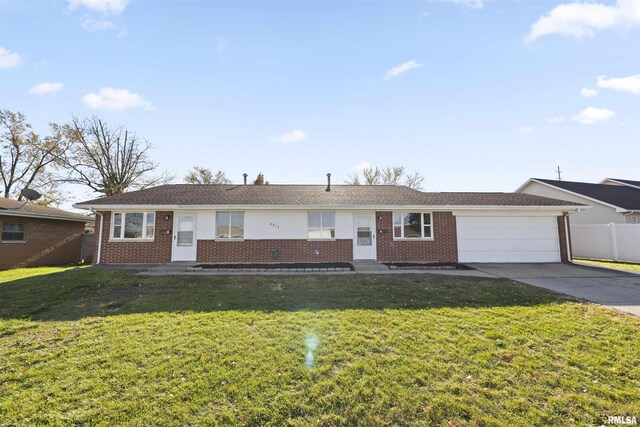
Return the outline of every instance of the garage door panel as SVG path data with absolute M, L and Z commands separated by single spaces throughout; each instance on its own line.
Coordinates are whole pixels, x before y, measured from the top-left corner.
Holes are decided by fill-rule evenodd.
M 528 262 L 558 262 L 559 260 L 556 254 L 548 251 L 540 252 L 530 251 L 532 252 L 504 251 L 485 251 L 479 252 L 475 251 L 469 252 L 461 251 L 459 254 L 460 262 L 502 262 L 506 263 L 511 262 L 517 263 Z
M 465 239 L 459 243 L 459 250 L 472 251 L 480 251 L 484 250 L 497 251 L 508 251 L 512 250 L 519 251 L 553 251 L 557 250 L 557 240 L 547 239 L 531 239 L 525 240 L 521 239 L 501 240 Z
M 495 217 L 479 216 L 477 217 L 456 217 L 459 259 L 462 262 L 560 262 L 557 222 L 556 217 Z
M 557 233 L 556 228 L 544 227 L 532 227 L 528 228 L 518 227 L 513 227 L 509 228 L 505 227 L 475 227 L 465 227 L 464 231 L 466 239 L 483 239 L 514 240 L 529 239 L 533 240 L 540 239 L 557 240 Z

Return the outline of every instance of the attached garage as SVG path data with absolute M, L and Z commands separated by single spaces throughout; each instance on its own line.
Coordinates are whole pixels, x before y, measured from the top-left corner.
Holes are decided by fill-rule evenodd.
M 557 216 L 489 216 L 485 215 L 471 216 L 462 214 L 456 216 L 458 254 L 459 262 L 561 262 L 559 234 Z

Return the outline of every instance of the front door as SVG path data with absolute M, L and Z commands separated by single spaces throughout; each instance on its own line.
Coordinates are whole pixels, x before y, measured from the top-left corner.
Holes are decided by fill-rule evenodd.
M 172 261 L 195 261 L 196 259 L 197 248 L 196 237 L 196 229 L 197 215 L 194 213 L 182 213 L 178 214 L 175 214 L 174 221 L 172 259 Z
M 354 259 L 376 259 L 376 248 L 375 239 L 376 235 L 375 222 L 375 214 L 373 213 L 358 214 L 354 214 L 354 240 L 353 244 L 354 250 Z

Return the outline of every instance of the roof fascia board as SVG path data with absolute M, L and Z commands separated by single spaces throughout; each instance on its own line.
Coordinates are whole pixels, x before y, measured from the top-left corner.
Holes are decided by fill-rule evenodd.
M 627 211 L 626 209 L 607 203 L 584 195 L 579 193 L 574 192 L 543 182 L 533 179 L 529 180 L 561 191 L 580 197 L 597 203 L 603 205 L 613 208 L 617 211 L 620 209 L 623 211 Z
M 88 216 L 87 219 L 73 218 L 60 215 L 41 214 L 37 213 L 27 212 L 22 212 L 10 210 L 0 210 L 0 216 L 11 216 L 24 217 L 35 218 L 50 219 L 71 221 L 84 222 L 89 222 L 94 221 L 94 218 Z
M 640 186 L 633 185 L 628 183 L 624 182 L 609 178 L 606 178 L 599 183 L 602 184 L 603 184 L 608 181 L 618 184 L 622 186 L 628 187 L 636 189 L 640 189 Z
M 533 181 L 535 181 L 532 179 L 528 179 L 528 180 L 514 191 L 514 193 L 518 193 L 529 184 Z
M 157 211 L 166 210 L 275 210 L 309 210 L 313 209 L 322 210 L 399 210 L 419 210 L 450 211 L 454 209 L 459 210 L 555 210 L 572 211 L 576 210 L 589 209 L 590 206 L 556 205 L 552 206 L 540 205 L 345 205 L 341 206 L 323 205 L 91 205 L 75 204 L 74 208 L 82 209 L 103 210 L 111 211 L 116 210 L 130 211 L 135 210 L 153 210 Z

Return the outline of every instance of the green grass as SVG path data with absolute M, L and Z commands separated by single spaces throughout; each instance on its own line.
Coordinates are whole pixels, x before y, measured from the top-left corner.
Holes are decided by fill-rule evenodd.
M 574 261 L 583 264 L 606 267 L 611 268 L 639 273 L 640 273 L 640 263 L 632 262 L 620 261 L 602 260 L 592 259 L 574 258 Z
M 61 272 L 76 268 L 83 268 L 89 266 L 81 266 L 76 265 L 72 266 L 50 267 L 44 267 L 22 268 L 17 269 L 0 271 L 0 283 L 2 283 L 34 276 L 49 275 L 49 274 Z
M 608 415 L 640 415 L 640 319 L 507 280 L 428 275 L 393 276 L 137 277 L 130 272 L 82 269 L 0 283 L 0 425 L 161 425 L 426 426 L 601 425 Z M 306 343 L 318 343 L 310 364 Z

